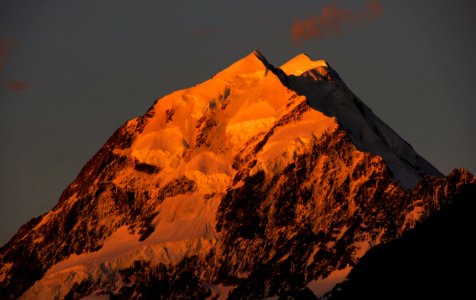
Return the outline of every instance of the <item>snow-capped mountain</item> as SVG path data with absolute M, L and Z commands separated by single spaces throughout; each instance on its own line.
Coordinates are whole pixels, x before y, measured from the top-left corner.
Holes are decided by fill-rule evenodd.
M 323 60 L 313 61 L 302 53 L 279 68 L 272 66 L 259 52 L 255 51 L 199 85 L 172 93 L 156 101 L 144 116 L 125 122 L 86 165 L 62 194 L 57 205 L 49 212 L 23 225 L 9 243 L 0 249 L 0 299 L 47 299 L 58 298 L 77 299 L 90 295 L 112 299 L 169 298 L 216 298 L 321 297 L 342 281 L 370 248 L 396 239 L 435 212 L 449 206 L 464 186 L 476 184 L 475 178 L 465 170 L 455 170 L 446 178 L 382 121 L 350 91 L 334 70 Z

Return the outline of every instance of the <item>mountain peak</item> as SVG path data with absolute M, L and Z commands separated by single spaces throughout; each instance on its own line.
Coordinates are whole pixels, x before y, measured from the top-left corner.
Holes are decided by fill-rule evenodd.
M 254 55 L 262 61 L 266 63 L 267 65 L 267 61 L 264 55 L 257 49 L 256 49 L 250 53 L 250 55 Z
M 294 75 L 299 76 L 304 73 L 317 68 L 322 67 L 329 68 L 329 64 L 324 60 L 319 60 L 313 61 L 309 56 L 304 53 L 302 53 L 283 64 L 280 68 L 288 75 Z
M 0 248 L 0 299 L 18 299 L 82 298 L 89 295 L 125 298 L 227 298 L 254 298 L 321 295 L 343 278 L 371 247 L 394 239 L 431 213 L 447 205 L 452 193 L 465 184 L 474 182 L 472 175 L 460 169 L 444 180 L 426 175 L 441 175 L 350 91 L 334 70 L 323 60 L 312 61 L 306 54 L 300 54 L 282 66 L 283 70 L 273 67 L 257 49 L 203 83 L 170 94 L 157 101 L 145 115 L 125 123 L 86 165 L 75 180 L 63 193 L 58 204 L 49 212 L 25 224 L 6 246 Z
M 272 68 L 262 53 L 258 50 L 254 50 L 254 51 L 217 74 L 213 77 L 216 79 L 230 80 L 238 76 L 264 77 L 268 70 Z

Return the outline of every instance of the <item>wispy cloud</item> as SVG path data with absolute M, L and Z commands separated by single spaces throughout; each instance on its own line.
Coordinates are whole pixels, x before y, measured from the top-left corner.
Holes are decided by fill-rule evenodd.
M 362 10 L 357 12 L 347 9 L 340 8 L 336 4 L 332 3 L 325 6 L 319 15 L 315 15 L 305 19 L 294 21 L 292 29 L 292 38 L 294 42 L 300 42 L 319 37 L 323 37 L 342 34 L 346 30 L 361 22 L 374 20 L 383 14 L 383 8 L 379 0 L 372 0 L 372 1 L 365 3 Z
M 8 88 L 9 86 L 9 90 L 14 91 L 26 90 L 27 89 L 31 87 L 31 83 L 29 83 L 21 81 L 16 80 L 10 82 Z

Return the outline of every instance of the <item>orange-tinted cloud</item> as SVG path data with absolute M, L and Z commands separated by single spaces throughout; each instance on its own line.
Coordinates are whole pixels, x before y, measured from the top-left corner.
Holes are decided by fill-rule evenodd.
M 19 81 L 15 80 L 17 81 L 11 81 L 8 86 L 11 91 L 16 91 L 25 90 L 31 87 L 31 83 L 30 83 Z
M 322 37 L 342 34 L 344 30 L 349 28 L 359 22 L 372 20 L 382 15 L 383 11 L 383 8 L 379 0 L 372 0 L 372 1 L 365 3 L 362 11 L 356 12 L 346 9 L 339 8 L 337 5 L 332 3 L 325 6 L 320 15 L 311 16 L 310 18 L 295 21 L 292 28 L 292 37 L 294 42 L 302 42 L 317 37 Z

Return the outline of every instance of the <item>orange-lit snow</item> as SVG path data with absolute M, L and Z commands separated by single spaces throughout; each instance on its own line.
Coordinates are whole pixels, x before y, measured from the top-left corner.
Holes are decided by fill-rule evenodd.
M 258 159 L 265 161 L 272 161 L 286 152 L 293 154 L 292 153 L 299 150 L 299 146 L 309 144 L 310 139 L 321 136 L 326 131 L 331 132 L 337 128 L 337 123 L 334 118 L 330 118 L 315 110 L 311 110 L 303 114 L 302 118 L 295 122 L 288 124 L 284 127 L 277 129 L 263 148 L 262 152 L 258 154 Z
M 7 274 L 13 265 L 12 263 L 5 263 L 0 269 L 0 282 L 4 281 L 7 275 Z
M 298 76 L 310 70 L 315 69 L 319 67 L 328 67 L 327 61 L 321 60 L 313 61 L 305 54 L 299 54 L 299 55 L 290 60 L 284 64 L 280 67 L 286 74 L 290 75 L 294 75 Z
M 207 286 L 209 287 L 211 291 L 211 295 L 206 299 L 208 300 L 223 300 L 228 299 L 228 297 L 229 293 L 237 286 L 227 286 L 220 284 L 216 285 L 211 285 Z
M 327 277 L 323 278 L 318 278 L 320 279 L 310 281 L 307 286 L 314 294 L 318 298 L 323 296 L 330 291 L 331 291 L 334 286 L 338 283 L 343 281 L 346 277 L 352 268 L 349 266 L 347 266 L 343 269 L 337 270 L 330 273 Z

